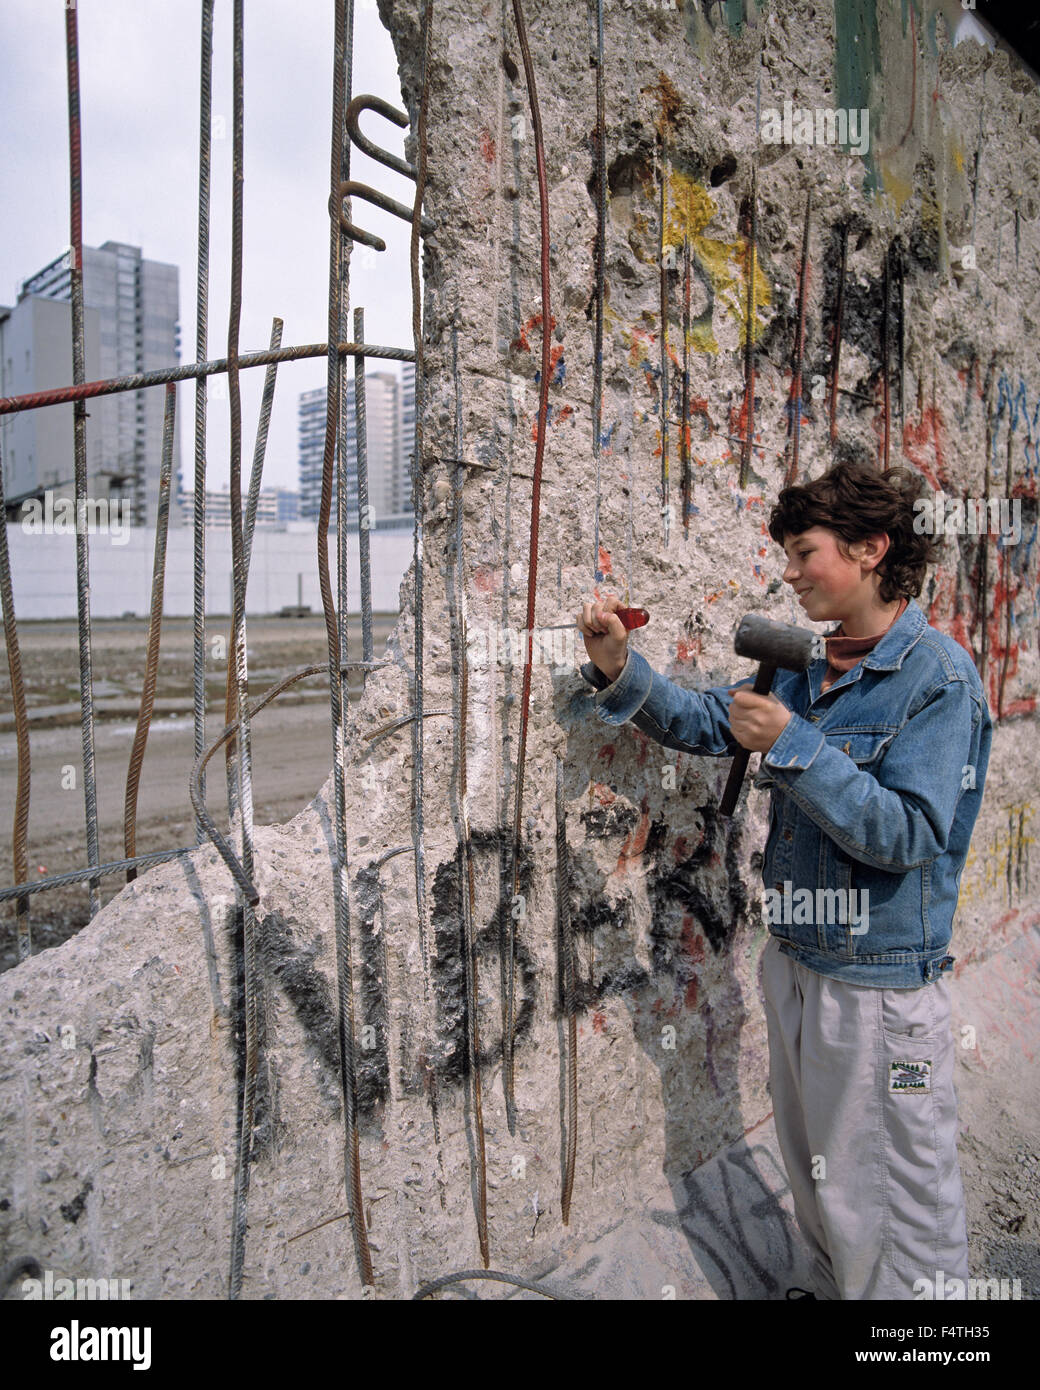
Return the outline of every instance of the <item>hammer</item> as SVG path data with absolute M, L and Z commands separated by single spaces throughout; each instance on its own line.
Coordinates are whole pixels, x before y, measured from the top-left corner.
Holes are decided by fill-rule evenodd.
M 815 634 L 797 626 L 772 621 L 758 615 L 748 614 L 741 621 L 733 638 L 736 654 L 759 660 L 760 666 L 752 689 L 754 694 L 767 695 L 770 691 L 776 670 L 780 668 L 796 671 L 805 670 L 816 656 L 818 639 Z M 731 816 L 736 806 L 751 750 L 740 746 L 734 759 L 720 805 L 720 815 Z

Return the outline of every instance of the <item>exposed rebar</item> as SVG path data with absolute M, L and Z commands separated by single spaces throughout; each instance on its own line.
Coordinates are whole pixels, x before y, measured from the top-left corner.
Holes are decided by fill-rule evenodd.
M 432 1293 L 450 1284 L 472 1279 L 481 1279 L 504 1283 L 535 1292 L 551 1300 L 569 1301 L 572 1296 L 539 1284 L 532 1280 L 502 1272 L 486 1270 L 466 1270 L 440 1277 L 420 1287 L 413 1296 L 413 1301 L 420 1301 L 427 1298 Z
M 565 1054 L 566 1078 L 566 1144 L 561 1204 L 562 1222 L 568 1226 L 576 1166 L 578 1069 L 577 1064 L 577 1016 L 576 1012 L 574 943 L 569 904 L 570 874 L 566 830 L 563 761 L 557 754 L 555 798 L 556 822 L 556 890 L 557 924 L 562 980 L 563 1007 L 566 1018 L 567 1040 Z
M 17 782 L 12 841 L 14 874 L 16 881 L 24 882 L 28 875 L 27 830 L 30 799 L 31 770 L 29 732 L 24 683 L 17 630 L 7 533 L 2 457 L 0 459 L 0 598 L 3 608 L 3 621 L 16 733 L 17 757 Z M 32 954 L 31 926 L 27 894 L 18 894 L 16 909 L 16 936 L 19 961 Z
M 681 395 L 680 450 L 681 465 L 682 517 L 685 540 L 689 535 L 689 523 L 692 500 L 692 474 L 690 454 L 689 399 L 689 347 L 691 288 L 691 264 L 689 238 L 684 235 L 683 244 L 682 305 L 682 333 L 683 349 Z
M 345 462 L 341 448 L 338 474 L 335 469 L 337 434 L 342 409 L 340 360 L 335 347 L 348 307 L 346 300 L 349 250 L 342 224 L 342 185 L 349 173 L 349 142 L 345 137 L 345 107 L 349 104 L 352 70 L 353 0 L 336 0 L 335 13 L 331 149 L 330 154 L 330 239 L 326 421 L 318 527 L 318 567 L 329 659 L 330 709 L 334 756 L 333 769 L 336 858 L 333 891 L 337 970 L 337 1016 L 343 1108 L 346 1181 L 353 1240 L 362 1286 L 369 1289 L 374 1282 L 361 1189 L 355 1062 L 354 1027 L 345 815 L 345 733 L 341 646 L 345 644 L 347 614 L 341 611 L 338 626 L 328 562 L 328 533 L 335 473 L 340 493 L 346 491 Z M 340 521 L 337 552 L 342 561 L 345 545 L 345 496 L 337 496 L 337 517 Z M 341 610 L 344 606 L 345 575 L 340 572 Z
M 659 232 L 660 351 L 661 373 L 660 406 L 661 474 L 662 512 L 665 549 L 669 546 L 670 528 L 668 435 L 669 385 L 668 330 L 668 273 L 665 248 L 669 161 L 665 154 L 662 135 L 660 157 Z
M 448 594 L 454 705 L 453 760 L 456 771 L 456 833 L 459 850 L 459 892 L 466 999 L 466 1050 L 473 1123 L 478 1239 L 485 1269 L 490 1264 L 487 1219 L 487 1178 L 480 1061 L 478 966 L 475 929 L 476 895 L 468 805 L 467 729 L 468 723 L 468 651 L 466 617 L 463 494 L 465 469 L 456 464 L 453 489 L 454 539 L 450 561 Z M 452 324 L 453 367 L 456 386 L 454 453 L 461 455 L 463 439 L 462 404 L 458 368 L 458 325 Z
M 840 356 L 843 325 L 849 225 L 847 221 L 842 224 L 840 238 L 840 261 L 838 275 L 837 298 L 833 336 L 830 401 L 830 437 L 832 445 L 836 442 L 837 432 L 837 397 L 839 389 Z
M 80 699 L 87 854 L 89 864 L 99 863 L 97 804 L 96 800 L 88 542 L 85 522 L 87 493 L 86 408 L 81 399 L 74 407 L 74 455 L 76 522 L 76 568 Z M 82 186 L 77 14 L 75 5 L 65 8 L 70 165 L 70 243 L 72 263 L 70 269 L 73 381 L 76 386 L 85 382 L 82 216 Z M 92 918 L 100 905 L 98 880 L 92 879 L 89 884 L 89 910 Z
M 205 611 L 206 557 L 205 538 L 207 461 L 206 450 L 207 399 L 205 377 L 195 377 L 193 536 L 193 745 L 195 761 L 199 759 L 205 747 Z M 196 295 L 196 364 L 204 363 L 208 350 L 208 310 L 213 30 L 214 0 L 201 0 L 198 232 Z M 196 816 L 195 835 L 197 843 L 204 841 L 205 833 L 201 820 Z M 205 798 L 204 781 L 199 789 Z
M 535 461 L 532 488 L 527 597 L 525 660 L 521 702 L 519 749 L 517 759 L 511 869 L 512 885 L 510 910 L 505 913 L 507 933 L 507 998 L 506 1025 L 503 1035 L 503 1080 L 509 1133 L 514 1134 L 516 1121 L 514 1089 L 515 971 L 515 924 L 511 909 L 518 897 L 520 851 L 523 838 L 523 791 L 532 666 L 530 633 L 534 626 L 537 573 L 539 514 L 541 474 L 547 427 L 551 324 L 549 282 L 549 224 L 544 142 L 533 65 L 529 48 L 521 0 L 513 0 L 513 9 L 523 61 L 532 118 L 540 207 L 541 315 L 542 342 L 540 386 Z
M 129 763 L 124 801 L 123 835 L 125 857 L 130 860 L 136 856 L 136 820 L 139 783 L 154 704 L 158 665 L 163 608 L 166 550 L 170 502 L 173 444 L 176 408 L 176 386 L 170 383 L 165 389 L 164 414 L 152 580 L 151 601 L 144 680 L 138 717 Z M 136 866 L 127 870 L 127 883 L 136 879 Z
M 384 193 L 356 180 L 345 180 L 340 183 L 338 194 L 339 202 L 354 196 L 359 196 L 402 220 L 410 222 L 412 218 L 411 210 L 404 205 Z M 340 214 L 340 225 L 345 235 L 380 252 L 386 251 L 386 245 L 382 238 L 357 227 L 351 222 L 346 214 Z M 431 219 L 424 217 L 420 220 L 423 234 L 427 234 L 435 230 L 435 224 Z
M 748 277 L 746 303 L 745 350 L 744 372 L 745 378 L 744 431 L 742 440 L 739 485 L 742 490 L 747 489 L 754 436 L 755 375 L 753 333 L 756 312 L 755 280 L 757 241 L 757 163 L 753 163 L 752 168 L 749 215 L 748 244 Z
M 346 127 L 351 140 L 370 158 L 403 175 L 414 180 L 417 171 L 410 163 L 376 145 L 360 130 L 359 117 L 362 110 L 372 110 L 405 130 L 410 122 L 406 114 L 379 97 L 367 93 L 351 99 L 346 111 Z M 410 212 L 405 220 L 411 221 Z
M 811 207 L 811 189 L 806 196 L 799 275 L 798 318 L 793 361 L 789 424 L 790 460 L 785 479 L 785 485 L 792 485 L 797 479 L 800 445 L 800 433 L 803 408 L 803 366 L 807 289 L 807 276 Z
M 247 595 L 252 545 L 277 374 L 277 363 L 270 363 L 267 369 L 262 395 L 244 523 L 242 567 L 242 598 L 243 606 Z M 233 818 L 237 802 L 233 761 L 237 742 L 233 740 L 227 744 L 225 755 L 226 783 L 229 821 Z M 225 723 L 231 723 L 236 706 L 235 665 L 228 661 L 225 686 Z M 276 316 L 271 323 L 270 346 L 273 351 L 280 346 L 283 321 Z M 234 635 L 238 618 L 237 590 L 232 606 L 231 634 L 232 638 L 231 652 L 234 652 Z
M 259 894 L 252 882 L 245 874 L 231 847 L 217 829 L 209 815 L 199 791 L 206 765 L 212 757 L 236 731 L 237 726 L 235 722 L 227 724 L 221 735 L 205 749 L 194 765 L 189 781 L 189 790 L 192 803 L 208 837 L 218 851 L 247 900 L 255 905 L 259 900 Z M 279 682 L 248 707 L 250 720 L 283 691 L 297 681 L 316 674 L 328 674 L 328 663 L 305 667 Z M 364 663 L 353 662 L 344 664 L 344 669 L 355 668 L 377 669 L 389 663 Z
M 0 416 L 43 407 L 87 400 L 95 397 L 225 373 L 228 369 L 228 360 L 224 358 L 200 363 L 189 364 L 20 395 L 15 397 L 0 398 Z M 241 355 L 237 362 L 238 370 L 278 363 L 329 356 L 329 343 L 288 346 L 275 351 L 265 350 Z M 414 361 L 414 352 L 409 349 L 370 344 L 360 345 L 348 341 L 334 342 L 332 352 L 348 356 L 361 355 L 387 360 L 407 362 Z
M 882 456 L 884 468 L 888 470 L 890 455 L 890 356 L 889 343 L 890 331 L 889 324 L 890 268 L 891 246 L 884 253 L 882 281 L 881 350 L 882 420 Z
M 359 528 L 359 560 L 360 570 L 363 658 L 371 662 L 373 651 L 371 598 L 370 517 L 368 485 L 367 424 L 365 378 L 365 358 L 359 355 L 354 358 L 355 377 L 355 447 Z M 354 313 L 354 339 L 359 345 L 364 343 L 364 308 L 355 308 Z
M 244 173 L 244 0 L 233 0 L 233 145 L 231 286 L 227 357 L 230 424 L 230 495 L 232 560 L 234 580 L 234 615 L 233 648 L 238 684 L 238 796 L 241 825 L 242 869 L 247 878 L 253 880 L 251 757 L 248 708 L 248 677 L 245 614 L 245 577 L 241 482 L 241 405 L 238 360 L 238 342 L 241 316 L 242 240 Z M 243 903 L 242 970 L 245 1055 L 234 1182 L 229 1297 L 233 1300 L 240 1296 L 243 1274 L 258 1062 L 258 1041 L 261 1024 L 258 995 L 255 903 L 246 896 Z
M 439 1195 L 442 1210 L 445 1206 L 443 1153 L 439 1120 L 439 1096 L 430 1017 L 430 945 L 425 880 L 425 851 L 423 809 L 424 738 L 423 695 L 424 624 L 423 619 L 424 564 L 423 545 L 425 502 L 423 460 L 425 392 L 421 289 L 419 273 L 419 246 L 426 175 L 430 59 L 432 47 L 432 0 L 425 0 L 422 23 L 422 88 L 419 107 L 416 194 L 411 218 L 410 269 L 412 300 L 412 328 L 416 364 L 415 383 L 415 437 L 412 464 L 414 607 L 414 665 L 412 742 L 413 758 L 412 795 L 412 821 L 416 902 L 423 971 L 424 1001 L 428 1039 L 425 1063 L 425 1082 L 430 1102 L 440 1178 Z
M 596 0 L 596 130 L 595 143 L 596 175 L 596 219 L 597 223 L 595 261 L 596 288 L 595 301 L 595 338 L 593 392 L 593 447 L 596 475 L 593 570 L 593 584 L 600 582 L 600 540 L 603 332 L 605 292 L 606 185 L 604 59 L 603 0 Z
M 32 881 L 23 881 L 0 891 L 0 902 L 8 901 L 76 883 L 84 882 L 93 877 L 100 877 L 127 872 L 130 868 L 145 869 L 164 862 L 193 853 L 197 850 L 198 845 L 176 849 L 159 851 L 107 863 L 48 876 Z

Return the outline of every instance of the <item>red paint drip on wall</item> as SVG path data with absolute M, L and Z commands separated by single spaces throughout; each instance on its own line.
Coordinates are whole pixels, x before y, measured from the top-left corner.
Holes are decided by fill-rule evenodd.
M 685 914 L 680 938 L 682 949 L 690 961 L 695 964 L 703 963 L 705 959 L 704 939 L 697 929 L 696 922 L 692 916 Z
M 616 872 L 624 875 L 630 862 L 640 858 L 645 848 L 650 829 L 650 823 L 648 798 L 644 795 L 641 805 L 640 821 L 622 845 L 617 861 Z
M 542 319 L 540 311 L 527 320 L 520 330 L 518 336 L 511 345 L 512 349 L 521 351 L 530 352 L 529 334 L 536 328 L 540 328 Z M 550 315 L 550 329 L 555 329 L 556 325 L 555 315 Z
M 478 593 L 492 593 L 500 591 L 502 573 L 501 569 L 488 566 L 477 566 L 473 572 L 474 586 Z
M 495 141 L 492 137 L 489 130 L 486 126 L 481 129 L 480 140 L 481 152 L 485 161 L 489 166 L 494 163 L 496 155 L 496 146 Z
M 616 795 L 610 787 L 602 783 L 593 781 L 593 794 L 595 798 L 602 807 L 607 807 L 613 804 L 616 800 Z
M 957 491 L 949 485 L 945 452 L 945 424 L 940 410 L 935 406 L 924 408 L 919 422 L 908 421 L 903 431 L 903 452 L 920 470 L 934 489 Z

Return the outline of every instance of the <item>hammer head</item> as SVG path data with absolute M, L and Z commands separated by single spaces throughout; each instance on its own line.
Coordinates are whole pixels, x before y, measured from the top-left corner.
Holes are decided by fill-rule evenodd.
M 794 625 L 769 620 L 759 615 L 749 614 L 743 617 L 736 631 L 734 643 L 736 653 L 768 665 L 796 671 L 804 670 L 811 664 L 816 634 Z

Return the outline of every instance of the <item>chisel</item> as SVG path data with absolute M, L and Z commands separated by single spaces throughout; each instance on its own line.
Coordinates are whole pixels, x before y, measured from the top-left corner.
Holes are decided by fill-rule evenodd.
M 635 607 L 622 607 L 614 611 L 626 630 L 630 631 L 641 627 L 647 624 L 649 620 L 649 613 L 645 608 Z M 569 623 L 568 624 L 550 625 L 539 628 L 540 631 L 564 630 L 577 630 L 577 624 Z

